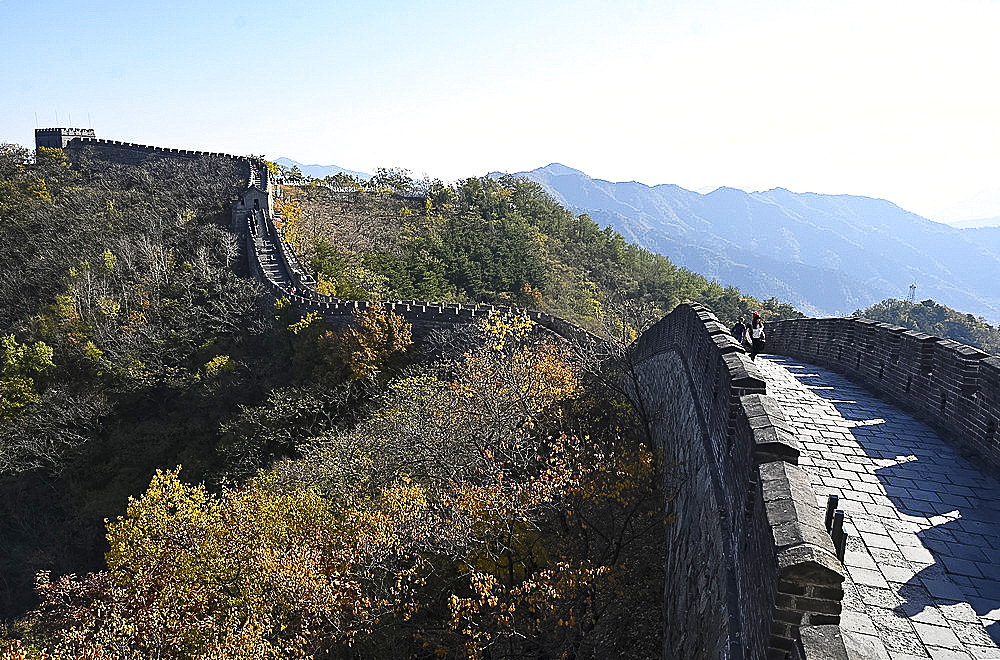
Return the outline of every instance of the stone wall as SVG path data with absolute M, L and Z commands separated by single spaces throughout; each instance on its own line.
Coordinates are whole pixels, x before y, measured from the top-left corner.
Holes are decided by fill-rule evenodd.
M 786 320 L 768 324 L 767 351 L 792 357 L 836 371 L 911 413 L 937 430 L 963 454 L 976 458 L 995 471 L 1000 472 L 1000 439 L 997 428 L 1000 417 L 1000 358 L 963 344 L 894 326 L 859 318 L 838 318 Z
M 691 303 L 682 305 L 641 336 L 630 354 L 639 409 L 664 452 L 665 482 L 673 521 L 668 527 L 669 544 L 667 570 L 664 657 L 754 659 L 759 658 L 846 657 L 837 627 L 841 607 L 843 574 L 807 476 L 797 465 L 798 441 L 775 401 L 765 394 L 765 382 L 740 346 L 707 308 Z M 803 628 L 832 624 L 837 634 L 830 636 L 800 635 Z M 826 640 L 817 649 L 816 639 Z
M 71 128 L 35 128 L 35 147 L 60 148 L 66 151 L 71 161 L 78 162 L 82 156 L 131 165 L 140 165 L 154 159 L 162 158 L 188 160 L 207 158 L 219 158 L 233 161 L 242 166 L 245 176 L 249 177 L 248 168 L 251 163 L 262 163 L 258 159 L 215 152 L 159 147 L 112 140 L 98 139 L 93 129 Z
M 77 138 L 96 138 L 94 129 L 70 128 L 42 128 L 40 129 L 35 129 L 35 136 L 36 148 L 40 147 L 51 148 L 63 148 L 67 145 L 68 141 Z
M 222 153 L 158 147 L 126 142 L 100 139 L 88 137 L 75 137 L 65 141 L 64 150 L 74 153 L 90 154 L 101 159 L 127 164 L 138 165 L 155 158 L 194 159 L 205 157 L 221 157 L 239 160 L 249 160 L 245 157 L 237 156 Z M 36 131 L 36 147 L 38 143 L 38 135 Z

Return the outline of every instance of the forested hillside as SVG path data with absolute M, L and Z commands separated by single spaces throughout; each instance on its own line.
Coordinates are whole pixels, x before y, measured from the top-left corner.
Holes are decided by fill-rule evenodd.
M 382 172 L 365 184 L 346 178 L 287 187 L 280 205 L 284 233 L 317 272 L 321 289 L 342 297 L 506 300 L 559 314 L 615 339 L 603 361 L 536 331 L 525 318 L 492 318 L 478 326 L 417 336 L 401 318 L 373 310 L 342 331 L 270 297 L 246 275 L 239 241 L 229 230 L 229 202 L 244 183 L 231 159 L 155 160 L 139 168 L 94 161 L 72 169 L 62 152 L 0 146 L 0 611 L 0 658 L 40 657 L 41 649 L 71 658 L 326 657 L 608 656 L 660 657 L 664 469 L 622 387 L 624 344 L 641 326 L 686 298 L 705 301 L 726 321 L 759 307 L 768 318 L 796 313 L 773 300 L 760 304 L 626 243 L 621 236 L 557 206 L 535 183 L 472 178 L 450 187 L 434 181 L 415 197 L 414 182 L 397 172 Z
M 977 347 L 994 355 L 1000 355 L 1000 329 L 971 314 L 965 314 L 936 303 L 932 300 L 925 300 L 919 303 L 889 299 L 866 309 L 856 311 L 854 315 L 903 327 Z
M 61 151 L 32 152 L 6 144 L 0 150 L 0 335 L 3 341 L 0 411 L 0 608 L 3 618 L 22 613 L 32 602 L 32 578 L 38 570 L 81 571 L 100 567 L 105 546 L 103 520 L 123 512 L 127 496 L 144 491 L 155 469 L 184 463 L 188 478 L 198 480 L 226 471 L 224 463 L 214 450 L 221 423 L 236 413 L 237 405 L 257 402 L 286 377 L 267 347 L 270 319 L 261 312 L 260 287 L 237 273 L 239 244 L 226 228 L 227 203 L 239 188 L 238 174 L 228 160 L 193 162 L 161 161 L 142 169 L 105 164 L 84 173 L 71 169 Z
M 577 216 L 557 204 L 538 183 L 508 176 L 466 179 L 450 186 L 437 181 L 414 182 L 403 172 L 382 170 L 366 182 L 343 177 L 303 181 L 298 185 L 285 187 L 285 200 L 277 206 L 286 223 L 286 235 L 306 262 L 311 262 L 321 277 L 321 289 L 331 295 L 391 299 L 506 301 L 552 313 L 597 331 L 614 315 L 628 311 L 657 319 L 683 300 L 707 303 L 725 324 L 759 309 L 771 320 L 799 315 L 792 307 L 773 298 L 762 302 L 673 264 L 669 259 L 629 243 L 611 227 L 602 228 L 585 214 Z

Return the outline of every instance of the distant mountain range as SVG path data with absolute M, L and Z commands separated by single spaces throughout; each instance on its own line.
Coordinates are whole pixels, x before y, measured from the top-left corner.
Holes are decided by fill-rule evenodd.
M 303 175 L 320 179 L 342 173 L 365 180 L 369 179 L 371 175 L 366 173 L 350 170 L 334 165 L 303 164 L 286 157 L 281 157 L 274 160 L 277 164 L 287 168 L 298 167 L 300 171 Z
M 831 315 L 847 314 L 888 298 L 906 299 L 911 284 L 916 284 L 916 299 L 928 299 L 982 317 L 995 324 L 1000 320 L 1000 228 L 959 229 L 910 213 L 887 201 L 857 196 L 796 193 L 781 188 L 753 193 L 723 187 L 703 195 L 674 185 L 650 186 L 635 182 L 610 183 L 558 163 L 517 175 L 536 180 L 563 205 L 577 213 L 587 212 L 599 224 L 612 226 L 631 241 L 666 256 L 679 265 L 760 298 L 777 297 L 810 314 Z

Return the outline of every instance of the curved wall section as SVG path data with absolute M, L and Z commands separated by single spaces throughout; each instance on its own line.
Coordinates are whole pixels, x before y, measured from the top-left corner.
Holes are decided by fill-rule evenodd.
M 910 412 L 939 431 L 963 453 L 978 458 L 1000 473 L 1000 439 L 997 428 L 1000 423 L 1000 359 L 969 346 L 900 327 L 859 318 L 838 318 L 786 320 L 770 323 L 767 342 L 768 352 L 792 357 L 836 371 Z
M 631 352 L 637 407 L 663 451 L 668 514 L 668 550 L 665 592 L 665 657 L 754 659 L 758 658 L 821 657 L 825 651 L 802 645 L 802 627 L 839 624 L 842 574 L 807 475 L 797 466 L 798 442 L 775 401 L 765 395 L 765 382 L 743 350 L 708 309 L 687 302 L 642 335 Z

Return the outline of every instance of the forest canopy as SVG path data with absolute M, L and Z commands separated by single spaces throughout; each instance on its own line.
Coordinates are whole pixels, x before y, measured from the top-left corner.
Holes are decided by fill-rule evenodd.
M 346 187 L 342 177 L 335 182 L 297 178 L 298 185 L 283 187 L 284 197 L 277 206 L 285 234 L 304 262 L 313 264 L 322 292 L 335 297 L 449 301 L 507 302 L 548 312 L 598 332 L 615 312 L 626 306 L 647 322 L 657 319 L 687 299 L 709 305 L 726 325 L 760 310 L 768 320 L 801 316 L 795 309 L 774 299 L 759 301 L 675 265 L 669 259 L 631 244 L 610 227 L 602 229 L 585 214 L 576 215 L 557 204 L 536 182 L 512 176 L 469 178 L 450 185 L 434 180 L 415 182 L 399 171 L 380 171 L 376 177 Z
M 155 160 L 136 167 L 83 158 L 72 165 L 62 150 L 0 146 L 0 445 L 0 613 L 5 657 L 414 657 L 611 656 L 660 657 L 665 468 L 620 384 L 622 364 L 596 358 L 537 329 L 525 316 L 492 317 L 476 326 L 419 334 L 398 316 L 373 306 L 344 329 L 271 296 L 248 275 L 240 241 L 229 229 L 229 203 L 246 183 L 230 159 Z M 560 207 L 534 182 L 509 177 L 417 182 L 401 171 L 385 170 L 366 182 L 344 177 L 285 186 L 277 208 L 283 235 L 315 273 L 322 292 L 345 298 L 504 302 L 562 316 L 624 346 L 648 325 L 685 299 L 705 302 L 726 322 L 757 309 L 770 319 L 798 314 L 774 299 L 760 302 L 685 270 Z

